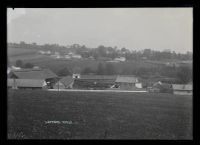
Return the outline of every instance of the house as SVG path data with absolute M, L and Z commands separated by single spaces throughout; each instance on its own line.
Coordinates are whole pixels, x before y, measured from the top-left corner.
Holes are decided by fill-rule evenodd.
M 18 79 L 12 78 L 14 79 L 9 78 L 8 80 L 7 78 L 7 86 L 8 88 L 17 89 L 45 89 L 47 88 L 47 84 L 45 80 L 39 79 L 35 80 L 37 79 Z
M 16 70 L 20 70 L 21 68 L 20 67 L 12 66 L 11 65 L 11 69 Z
M 66 60 L 67 59 L 71 59 L 71 56 L 67 55 L 65 55 Z
M 45 52 L 41 50 L 37 52 L 40 54 L 45 54 Z
M 40 69 L 40 67 L 38 66 L 34 66 L 33 69 Z
M 42 55 L 47 54 L 51 54 L 51 51 L 43 51 L 41 50 L 37 52 L 40 54 L 44 54 Z
M 48 69 L 24 69 L 20 70 L 13 70 L 8 74 L 8 78 L 22 79 L 26 79 L 41 80 L 45 80 L 47 84 L 48 87 L 51 88 L 52 88 L 54 83 L 57 82 L 58 78 L 58 76 L 50 70 Z
M 116 61 L 120 61 L 121 62 L 126 61 L 126 58 L 124 57 L 121 57 L 113 59 Z
M 73 56 L 72 54 L 72 58 L 81 59 L 82 58 L 81 55 L 74 54 Z
M 80 74 L 76 73 L 77 74 L 73 74 L 72 77 L 74 79 L 80 78 Z
M 9 74 L 11 70 L 11 68 L 9 66 L 7 69 L 7 74 Z
M 171 67 L 180 67 L 180 64 L 177 62 L 166 62 L 165 65 Z
M 142 86 L 140 82 L 139 84 L 138 78 L 137 78 L 133 76 L 132 77 L 130 76 L 117 76 L 115 83 L 115 85 L 119 86 L 120 89 L 135 89 L 143 87 Z
M 174 84 L 172 85 L 173 91 L 173 93 L 177 95 L 192 95 L 193 93 L 192 94 L 193 90 L 193 85 L 191 84 Z
M 72 77 L 73 76 L 67 76 L 62 78 L 52 87 L 55 89 L 69 89 L 73 88 L 74 80 Z

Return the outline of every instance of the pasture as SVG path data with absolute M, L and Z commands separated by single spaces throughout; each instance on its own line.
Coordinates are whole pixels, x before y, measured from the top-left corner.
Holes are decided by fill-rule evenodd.
M 95 92 L 52 92 L 37 90 L 34 91 L 30 90 L 8 90 L 8 138 L 11 139 L 85 139 L 170 139 L 174 140 L 179 139 L 192 139 L 192 96 L 179 96 L 168 94 L 135 93 Z
M 58 71 L 65 67 L 69 68 L 67 69 L 72 69 L 76 67 L 80 68 L 82 70 L 87 67 L 91 68 L 92 70 L 96 70 L 100 62 L 104 65 L 108 62 L 97 60 L 88 60 L 84 59 L 78 60 L 64 60 L 54 59 L 50 57 L 46 56 L 42 56 L 44 57 L 38 57 L 34 58 L 24 59 L 24 63 L 30 62 L 31 63 L 37 66 L 48 68 L 52 70 L 53 72 L 58 73 Z M 112 63 L 115 67 L 118 73 L 119 72 L 122 70 L 124 70 L 124 72 L 130 72 L 138 68 L 144 67 L 147 68 L 155 68 L 159 65 L 155 64 L 151 64 L 141 61 L 133 61 L 131 62 L 126 62 Z
M 15 64 L 15 61 L 21 59 L 19 60 L 24 60 L 37 59 L 42 57 L 42 56 L 38 54 L 36 49 L 32 49 L 18 48 L 8 48 L 7 50 L 7 54 L 11 63 L 11 64 Z

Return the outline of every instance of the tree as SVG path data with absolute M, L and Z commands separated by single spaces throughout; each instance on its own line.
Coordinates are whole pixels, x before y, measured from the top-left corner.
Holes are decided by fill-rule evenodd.
M 189 82 L 192 81 L 192 69 L 188 67 L 179 67 L 177 71 L 177 78 L 178 78 L 180 82 L 184 84 Z
M 105 69 L 105 73 L 108 75 L 112 75 L 116 73 L 116 69 L 115 69 L 114 65 L 113 65 L 109 63 L 107 65 L 106 63 Z
M 34 66 L 34 65 L 30 63 L 26 63 L 24 66 L 24 68 L 33 68 Z
M 104 68 L 102 63 L 99 63 L 97 68 L 97 72 L 95 72 L 99 75 L 103 75 L 104 73 Z
M 16 66 L 19 67 L 23 67 L 23 61 L 21 60 L 17 60 L 16 62 Z
M 71 73 L 66 66 L 65 68 L 61 69 L 58 73 L 59 76 L 64 76 L 71 75 Z
M 92 68 L 87 67 L 82 70 L 82 74 L 89 74 L 93 72 L 91 69 Z

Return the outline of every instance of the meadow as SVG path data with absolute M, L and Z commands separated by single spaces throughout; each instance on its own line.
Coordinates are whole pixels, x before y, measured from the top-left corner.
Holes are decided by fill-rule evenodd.
M 192 96 L 180 96 L 169 94 L 136 93 L 93 92 L 52 92 L 37 90 L 8 90 L 8 138 L 11 139 L 168 139 L 174 140 L 179 139 L 192 139 Z
M 18 48 L 8 48 L 7 50 L 7 54 L 9 58 L 11 64 L 15 64 L 16 60 L 29 60 L 41 58 L 42 56 L 38 54 L 36 49 L 32 49 Z

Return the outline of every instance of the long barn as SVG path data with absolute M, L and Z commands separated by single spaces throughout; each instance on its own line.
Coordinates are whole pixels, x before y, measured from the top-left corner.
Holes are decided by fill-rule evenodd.
M 7 79 L 7 86 L 8 88 L 17 89 L 45 89 L 47 88 L 47 84 L 46 84 L 45 80 L 41 80 L 29 79 Z
M 50 70 L 48 69 L 22 69 L 20 70 L 14 70 L 10 71 L 9 75 L 8 73 L 8 78 L 11 79 L 21 79 L 38 80 L 45 80 L 46 84 L 47 82 L 47 87 L 49 88 L 53 88 L 53 85 L 57 82 L 58 78 L 58 76 Z

